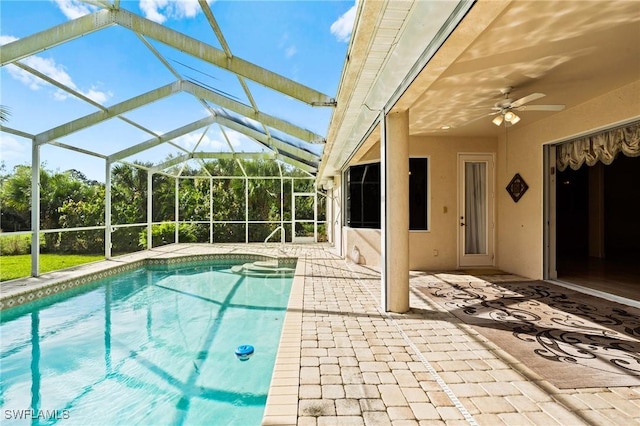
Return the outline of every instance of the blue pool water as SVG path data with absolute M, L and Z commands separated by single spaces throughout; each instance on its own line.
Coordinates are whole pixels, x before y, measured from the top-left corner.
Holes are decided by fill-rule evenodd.
M 257 278 L 233 274 L 229 268 L 201 264 L 140 269 L 105 279 L 62 296 L 44 299 L 2 312 L 0 331 L 0 423 L 80 425 L 140 424 L 151 425 L 259 425 L 262 418 L 291 286 L 292 278 Z M 251 344 L 256 351 L 248 361 L 239 361 L 235 355 L 236 347 Z

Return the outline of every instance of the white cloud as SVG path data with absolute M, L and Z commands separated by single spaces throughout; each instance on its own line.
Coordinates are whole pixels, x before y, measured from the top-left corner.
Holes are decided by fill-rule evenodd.
M 71 78 L 62 65 L 56 64 L 54 60 L 50 58 L 45 58 L 38 56 L 33 56 L 22 59 L 22 62 L 26 65 L 37 70 L 64 85 L 74 88 L 75 86 Z M 8 69 L 9 73 L 15 78 L 33 90 L 37 90 L 46 85 L 45 81 L 15 66 Z
M 11 36 L 7 35 L 0 35 L 0 45 L 2 45 L 18 40 L 18 38 L 16 37 Z
M 80 17 L 91 13 L 97 10 L 97 8 L 93 6 L 81 2 L 77 0 L 54 0 L 56 4 L 66 17 L 70 19 L 75 19 Z
M 293 56 L 297 53 L 297 50 L 295 46 L 289 46 L 285 51 L 285 55 L 287 58 L 291 58 Z
M 330 28 L 331 33 L 340 41 L 345 42 L 349 40 L 353 27 L 356 13 L 357 4 L 353 6 L 333 23 Z
M 139 6 L 146 18 L 161 24 L 168 19 L 194 18 L 200 10 L 197 0 L 140 0 Z M 209 5 L 213 0 L 207 0 Z
M 64 66 L 56 63 L 54 59 L 33 55 L 22 60 L 21 62 L 30 67 L 44 74 L 62 84 L 78 92 L 99 103 L 103 103 L 113 95 L 110 91 L 100 91 L 95 85 L 86 91 L 79 89 L 71 77 L 66 71 Z M 26 85 L 32 90 L 37 90 L 48 85 L 48 83 L 36 76 L 12 64 L 7 66 L 7 70 L 12 77 Z M 66 92 L 58 88 L 53 94 L 53 98 L 61 101 L 66 99 L 71 95 Z M 2 45 L 19 39 L 8 35 L 0 35 L 0 45 Z
M 166 19 L 166 17 L 160 13 L 158 9 L 163 8 L 168 4 L 168 0 L 141 0 L 139 5 L 141 10 L 146 18 L 159 23 L 163 23 Z
M 286 32 L 282 34 L 282 35 L 278 44 L 279 49 L 283 50 L 286 58 L 290 58 L 294 56 L 298 52 L 296 46 L 291 43 L 289 39 L 290 39 L 289 34 Z
M 229 143 L 235 148 L 239 148 L 242 143 L 242 142 L 245 138 L 245 136 L 238 132 L 229 130 L 225 130 L 226 134 L 229 140 Z M 225 146 L 229 146 L 226 143 L 226 139 L 225 142 Z
M 31 144 L 25 139 L 25 143 L 21 143 L 16 139 L 12 136 L 8 135 L 4 133 L 0 133 L 0 151 L 2 160 L 13 161 L 17 161 L 24 160 L 28 159 L 28 148 Z
M 110 90 L 106 92 L 98 90 L 96 86 L 92 86 L 88 91 L 83 93 L 87 97 L 93 100 L 98 103 L 102 104 L 106 102 L 110 98 L 114 95 Z
M 220 132 L 216 132 L 218 133 L 213 139 L 207 133 L 202 139 L 196 151 L 228 151 L 228 146 L 224 138 Z M 189 150 L 193 150 L 203 134 L 199 132 L 195 132 L 175 138 L 174 142 Z M 235 148 L 236 144 L 231 135 L 232 132 L 227 132 L 231 143 Z

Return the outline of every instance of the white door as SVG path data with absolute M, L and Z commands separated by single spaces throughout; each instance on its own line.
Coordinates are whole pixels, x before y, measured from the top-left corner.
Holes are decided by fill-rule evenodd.
M 459 237 L 458 252 L 458 263 L 460 267 L 479 266 L 494 266 L 494 158 L 493 154 L 459 154 L 458 179 L 459 184 L 458 233 Z

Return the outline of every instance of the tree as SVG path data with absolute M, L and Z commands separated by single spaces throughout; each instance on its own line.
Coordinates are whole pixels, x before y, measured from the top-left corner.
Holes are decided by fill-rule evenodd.
M 60 217 L 59 216 L 60 225 L 64 228 L 87 227 L 100 225 L 104 225 L 105 209 L 105 186 L 99 182 L 94 184 L 85 184 L 82 188 L 82 196 L 78 199 L 67 199 L 59 209 Z M 68 232 L 60 234 L 59 250 L 64 252 L 83 253 L 100 253 L 104 251 L 104 230 L 87 230 L 85 231 Z
M 99 183 L 86 180 L 82 174 L 76 171 L 55 172 L 47 170 L 43 165 L 40 169 L 40 229 L 55 229 L 67 227 L 94 226 L 104 223 L 104 185 Z M 29 230 L 31 226 L 31 188 L 32 170 L 30 166 L 19 165 L 14 167 L 13 174 L 2 177 L 0 191 L 0 208 L 2 212 L 2 225 L 5 230 L 17 231 L 22 230 Z M 50 251 L 59 250 L 62 237 L 68 242 L 74 234 L 45 233 L 43 251 Z M 74 247 L 73 244 L 66 243 L 65 248 Z M 95 240 L 95 235 L 89 238 Z M 76 251 L 82 251 L 79 247 Z
M 112 170 L 112 195 L 111 199 L 112 213 L 112 224 L 116 225 L 121 224 L 146 223 L 147 201 L 147 171 L 135 166 L 117 164 Z M 139 243 L 139 228 L 116 228 L 112 235 L 112 249 L 114 253 L 120 253 L 136 251 Z M 152 165 L 138 162 L 136 164 L 147 167 Z
M 246 231 L 244 222 L 247 211 L 250 221 L 276 222 L 249 225 L 249 241 L 263 241 L 282 218 L 286 221 L 291 221 L 291 192 L 313 192 L 315 188 L 312 181 L 286 179 L 281 192 L 280 179 L 245 179 L 242 169 L 251 177 L 270 176 L 279 178 L 281 171 L 284 177 L 307 175 L 295 168 L 268 160 L 243 161 L 241 168 L 235 159 L 216 159 L 205 163 L 196 169 L 187 166 L 182 169 L 182 176 L 193 178 L 180 179 L 179 204 L 180 221 L 202 221 L 202 224 L 181 224 L 179 230 L 181 241 L 209 242 L 209 220 L 216 222 L 234 221 L 239 223 L 214 224 L 214 242 L 244 242 Z M 104 225 L 105 207 L 105 184 L 90 180 L 80 171 L 73 169 L 62 172 L 47 170 L 44 166 L 40 168 L 40 229 L 72 228 Z M 112 233 L 113 253 L 131 252 L 146 246 L 147 198 L 147 171 L 138 167 L 118 164 L 112 169 L 112 223 L 117 230 Z M 16 166 L 11 174 L 5 173 L 5 165 L 0 163 L 0 209 L 2 213 L 2 226 L 5 231 L 29 230 L 31 225 L 31 166 Z M 45 233 L 43 251 L 90 252 L 102 252 L 104 243 L 104 230 L 92 230 L 67 233 Z M 175 179 L 159 174 L 153 174 L 152 222 L 173 222 L 175 218 Z M 152 232 L 154 246 L 174 242 L 175 224 L 153 225 Z M 297 198 L 296 212 L 313 218 L 313 197 Z M 138 223 L 141 227 L 121 227 L 117 225 Z M 224 176 L 228 178 L 210 180 L 206 173 L 212 176 Z M 290 240 L 292 228 L 287 225 L 286 235 Z M 249 194 L 248 207 L 245 203 L 245 190 Z M 210 216 L 210 201 L 213 201 L 213 215 Z M 137 163 L 146 168 L 152 164 Z M 305 223 L 305 231 L 312 229 Z
M 134 166 L 118 164 L 112 168 L 112 223 L 117 224 L 122 224 L 141 223 L 146 222 L 147 184 L 147 171 Z M 151 166 L 151 164 L 135 163 L 147 167 Z
M 8 117 L 11 115 L 9 107 L 1 105 L 0 106 L 0 122 L 6 122 L 8 121 Z

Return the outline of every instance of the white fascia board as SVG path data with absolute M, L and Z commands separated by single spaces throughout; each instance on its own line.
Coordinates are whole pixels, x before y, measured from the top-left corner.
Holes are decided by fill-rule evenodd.
M 174 82 L 174 83 L 166 85 L 109 107 L 106 111 L 99 111 L 61 125 L 36 135 L 36 145 L 44 144 L 51 140 L 55 140 L 114 117 L 164 98 L 180 91 L 180 82 Z
M 112 11 L 118 24 L 140 34 L 144 35 L 192 56 L 247 78 L 253 81 L 311 105 L 321 106 L 334 104 L 335 100 L 320 92 L 235 56 L 228 58 L 225 52 L 212 46 L 127 11 L 121 9 Z
M 154 147 L 163 143 L 184 135 L 216 122 L 216 117 L 210 116 L 171 131 L 163 135 L 158 138 L 154 138 L 112 154 L 108 158 L 110 162 L 118 161 L 130 156 Z

